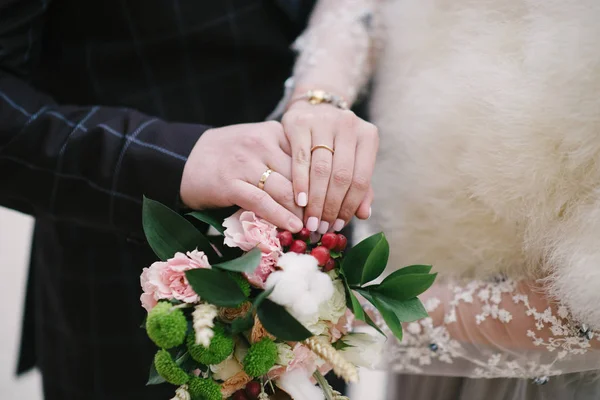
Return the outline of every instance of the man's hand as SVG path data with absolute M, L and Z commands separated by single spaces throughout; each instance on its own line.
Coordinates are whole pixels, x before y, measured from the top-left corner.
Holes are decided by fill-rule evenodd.
M 281 125 L 276 122 L 265 122 L 261 123 L 235 125 L 209 130 L 203 134 L 194 147 L 185 166 L 181 184 L 181 198 L 186 206 L 193 209 L 219 208 L 237 205 L 242 208 L 253 212 L 281 228 L 296 232 L 300 231 L 303 226 L 302 219 L 303 209 L 295 204 L 291 176 L 291 161 L 289 144 Z M 263 174 L 268 169 L 274 170 L 264 184 L 264 190 L 257 188 Z
M 371 183 L 379 142 L 378 131 L 375 126 L 357 117 L 352 111 L 339 109 L 329 104 L 313 105 L 304 101 L 298 101 L 292 104 L 284 116 L 282 122 L 291 146 L 293 158 L 292 176 L 297 205 L 306 206 L 305 215 L 306 226 L 309 230 L 324 233 L 330 230 L 340 231 L 355 215 L 362 219 L 369 219 L 373 194 Z M 334 154 L 326 148 L 317 148 L 311 153 L 313 146 L 324 145 L 334 150 Z

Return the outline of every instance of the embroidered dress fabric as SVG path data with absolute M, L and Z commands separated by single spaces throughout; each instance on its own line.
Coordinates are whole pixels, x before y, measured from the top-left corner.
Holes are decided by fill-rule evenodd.
M 320 0 L 315 7 L 308 27 L 294 43 L 293 48 L 299 53 L 294 70 L 293 78 L 297 87 L 329 90 L 342 97 L 350 104 L 354 101 L 371 76 L 382 33 L 378 11 L 382 0 Z
M 596 335 L 584 326 L 579 326 L 571 320 L 567 309 L 546 297 L 542 287 L 528 282 L 504 279 L 490 281 L 476 280 L 461 282 L 454 281 L 436 284 L 420 297 L 430 317 L 405 325 L 403 341 L 399 342 L 388 332 L 388 346 L 382 368 L 398 373 L 469 377 L 474 378 L 531 378 L 536 384 L 545 384 L 552 376 L 600 369 L 600 344 Z M 374 315 L 374 321 L 386 331 L 385 323 L 371 305 L 366 305 L 365 309 Z
M 546 296 L 542 287 L 531 282 L 502 279 L 462 281 L 441 281 L 437 283 L 420 297 L 431 317 L 404 325 L 404 338 L 399 343 L 385 326 L 384 321 L 369 304 L 365 302 L 365 308 L 388 335 L 388 343 L 381 369 L 401 374 L 410 374 L 481 378 L 532 378 L 536 384 L 545 384 L 552 376 L 600 370 L 600 344 L 597 335 L 571 320 L 567 309 Z M 292 78 L 295 86 L 307 89 L 322 89 L 334 92 L 352 104 L 364 88 L 372 73 L 386 33 L 381 23 L 380 12 L 385 0 L 318 0 L 308 27 L 294 44 L 298 57 Z

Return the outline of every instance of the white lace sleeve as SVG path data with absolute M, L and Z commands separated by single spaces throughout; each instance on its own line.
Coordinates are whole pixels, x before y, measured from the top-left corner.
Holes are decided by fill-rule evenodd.
M 452 283 L 435 285 L 422 296 L 422 300 L 431 317 L 405 325 L 403 341 L 389 339 L 390 347 L 386 353 L 385 368 L 400 373 L 487 378 L 507 377 L 532 378 L 536 384 L 544 384 L 552 375 L 595 370 L 600 369 L 600 344 L 597 337 L 585 326 L 581 326 L 571 321 L 566 308 L 549 300 L 544 294 L 542 288 L 523 282 L 500 279 L 492 282 L 482 281 L 471 281 L 464 284 Z M 383 321 L 374 313 L 377 323 L 384 327 Z

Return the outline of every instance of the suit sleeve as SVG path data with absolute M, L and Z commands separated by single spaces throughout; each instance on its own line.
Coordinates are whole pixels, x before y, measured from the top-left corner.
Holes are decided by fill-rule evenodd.
M 141 237 L 141 207 L 143 195 L 158 200 L 175 209 L 179 208 L 179 191 L 182 173 L 187 157 L 199 137 L 209 127 L 195 124 L 170 123 L 130 109 L 98 106 L 82 106 L 59 104 L 46 94 L 25 83 L 31 68 L 35 67 L 35 57 L 47 2 L 24 0 L 0 0 L 0 129 L 0 204 L 32 215 L 72 221 L 102 229 L 119 230 L 135 237 Z

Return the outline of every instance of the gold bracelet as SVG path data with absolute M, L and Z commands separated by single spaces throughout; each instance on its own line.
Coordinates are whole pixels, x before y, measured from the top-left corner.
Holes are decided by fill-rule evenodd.
M 305 99 L 310 103 L 314 105 L 325 103 L 330 104 L 340 109 L 344 110 L 348 110 L 349 108 L 347 101 L 340 96 L 321 90 L 310 90 L 298 99 Z

